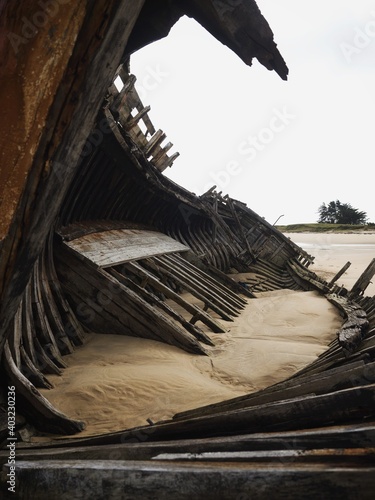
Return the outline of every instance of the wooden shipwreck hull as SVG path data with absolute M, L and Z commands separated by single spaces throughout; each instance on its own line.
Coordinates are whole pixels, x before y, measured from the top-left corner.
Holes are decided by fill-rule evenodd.
M 175 184 L 162 174 L 178 157 L 162 130 L 156 130 L 135 89 L 135 77 L 126 70 L 129 54 L 166 34 L 183 13 L 193 17 L 249 64 L 254 57 L 286 79 L 287 68 L 273 41 L 272 32 L 253 0 L 194 2 L 111 1 L 79 2 L 79 6 L 53 0 L 46 11 L 40 2 L 0 3 L 3 34 L 1 49 L 3 64 L 2 178 L 0 270 L 1 298 L 1 395 L 0 404 L 3 476 L 2 487 L 6 493 L 8 420 L 6 410 L 7 387 L 15 387 L 17 406 L 17 485 L 19 498 L 95 498 L 216 498 L 317 497 L 322 491 L 332 498 L 339 490 L 341 498 L 370 498 L 374 487 L 375 337 L 375 300 L 363 294 L 375 271 L 373 261 L 350 291 L 321 279 L 308 268 L 314 259 L 244 204 L 211 189 L 200 197 Z M 230 320 L 241 313 L 247 298 L 255 298 L 256 291 L 281 289 L 317 290 L 342 311 L 343 324 L 336 339 L 316 361 L 289 379 L 256 393 L 175 415 L 173 420 L 102 436 L 32 445 L 21 441 L 27 427 L 51 434 L 74 434 L 83 429 L 85 423 L 71 420 L 54 407 L 37 389 L 51 387 L 48 374 L 61 374 L 66 364 L 64 359 L 93 331 L 146 337 L 171 344 L 192 353 L 204 355 L 213 341 L 199 326 L 200 321 L 212 332 L 224 331 L 219 319 Z M 247 283 L 239 283 L 228 277 L 229 272 L 249 273 Z M 199 299 L 202 306 L 193 305 L 180 294 L 183 289 Z M 29 26 L 41 17 L 43 11 L 45 24 L 32 32 Z M 123 85 L 119 91 L 114 83 L 119 77 Z

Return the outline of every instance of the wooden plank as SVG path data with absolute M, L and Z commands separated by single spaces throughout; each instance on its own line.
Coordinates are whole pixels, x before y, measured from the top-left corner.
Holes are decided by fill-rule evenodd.
M 17 454 L 18 460 L 104 460 L 114 456 L 118 460 L 151 460 L 160 453 L 183 453 L 198 454 L 204 452 L 226 452 L 279 450 L 308 449 L 322 450 L 327 449 L 355 449 L 368 447 L 375 439 L 375 426 L 368 423 L 348 426 L 335 426 L 319 429 L 279 432 L 246 434 L 239 434 L 223 437 L 161 441 L 152 441 L 152 430 L 150 426 L 124 432 L 124 439 L 121 443 L 121 434 L 103 435 L 99 437 L 66 439 L 59 440 L 59 442 L 45 443 L 43 448 L 27 443 L 18 443 Z M 0 466 L 4 465 L 8 458 L 7 450 L 0 450 Z
M 121 283 L 132 289 L 142 297 L 149 303 L 156 306 L 184 327 L 189 333 L 193 334 L 196 339 L 208 345 L 213 346 L 215 345 L 211 339 L 198 327 L 189 322 L 165 302 L 161 300 L 154 294 L 145 289 L 144 287 L 140 286 L 113 268 L 109 268 L 108 272 Z
M 190 249 L 166 235 L 153 231 L 130 229 L 118 229 L 89 234 L 71 241 L 63 243 L 68 247 L 79 255 L 84 257 L 92 262 L 101 268 L 110 267 L 133 260 L 137 260 L 165 253 L 184 252 Z
M 155 276 L 149 271 L 143 268 L 139 263 L 132 262 L 125 264 L 129 269 L 140 277 L 146 277 L 154 288 L 165 294 L 169 298 L 181 306 L 187 311 L 195 316 L 210 328 L 214 333 L 224 333 L 226 330 L 221 324 L 200 308 L 188 302 L 170 288 L 165 285 Z
M 209 286 L 213 288 L 221 297 L 238 310 L 245 308 L 246 302 L 240 296 L 235 294 L 228 288 L 223 284 L 213 278 L 209 275 L 193 265 L 178 254 L 171 254 L 166 256 L 166 260 L 170 260 L 182 268 L 187 269 L 191 274 L 195 275 Z
M 141 336 L 145 338 L 150 338 L 174 345 L 186 351 L 199 354 L 207 354 L 203 346 L 187 331 L 162 314 L 134 292 L 120 283 L 102 268 L 94 271 L 86 262 L 82 262 L 69 251 L 63 244 L 61 250 L 57 252 L 63 279 L 65 270 L 68 266 L 76 276 L 76 280 L 67 278 L 68 287 L 75 287 L 76 297 L 88 295 L 88 291 L 91 296 L 93 291 L 96 298 L 92 302 L 93 307 L 97 308 L 99 317 L 108 310 L 115 308 L 119 310 L 117 320 L 131 330 L 134 336 Z M 95 315 L 92 321 L 94 325 Z
M 106 498 L 119 499 L 150 500 L 156 498 L 160 500 L 215 500 L 251 499 L 264 500 L 272 498 L 293 500 L 325 498 L 330 499 L 337 498 L 338 490 L 342 499 L 371 499 L 375 488 L 375 468 L 370 464 L 360 466 L 346 465 L 338 466 L 333 465 L 323 466 L 321 462 L 305 464 L 284 464 L 280 458 L 273 466 L 263 463 L 237 463 L 228 461 L 224 463 L 168 463 L 161 461 L 141 461 L 133 462 L 110 460 L 74 461 L 64 460 L 32 462 L 17 461 L 17 494 L 22 498 L 37 498 L 43 500 L 54 498 L 65 500 L 84 498 L 99 500 Z M 4 470 L 9 472 L 7 465 Z M 42 480 L 43 488 L 39 487 Z
M 209 298 L 207 293 L 202 294 L 196 285 L 196 283 L 190 283 L 186 278 L 186 276 L 179 276 L 175 270 L 170 270 L 168 265 L 161 261 L 158 261 L 156 256 L 154 259 L 150 258 L 145 261 L 147 265 L 157 272 L 159 272 L 170 279 L 177 284 L 191 293 L 197 298 L 202 301 L 205 305 L 209 307 L 215 312 L 223 319 L 230 321 L 233 321 L 233 317 L 225 311 L 219 306 Z
M 161 142 L 166 138 L 166 134 L 161 130 L 158 130 L 153 136 L 148 143 L 147 147 L 145 148 L 144 153 L 147 157 L 151 155 L 156 147 L 160 145 Z
M 125 125 L 125 130 L 129 130 L 135 126 L 138 122 L 140 120 L 149 112 L 151 108 L 150 106 L 147 106 L 139 112 L 132 118 L 128 119 Z
M 222 285 L 214 280 L 206 279 L 205 275 L 198 269 L 195 269 L 186 265 L 184 259 L 176 259 L 174 255 L 163 255 L 158 257 L 158 259 L 166 263 L 172 270 L 174 269 L 183 276 L 186 276 L 192 283 L 196 283 L 202 291 L 209 294 L 209 297 L 215 298 L 218 302 L 222 304 L 224 308 L 227 308 L 229 314 L 238 315 L 244 306 L 240 306 L 237 300 L 228 295 Z

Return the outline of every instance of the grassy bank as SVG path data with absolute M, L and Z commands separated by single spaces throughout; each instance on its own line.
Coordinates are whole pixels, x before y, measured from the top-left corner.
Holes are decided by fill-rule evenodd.
M 280 225 L 274 226 L 279 230 L 284 233 L 291 233 L 314 232 L 318 233 L 329 232 L 343 233 L 354 232 L 375 231 L 375 224 L 361 225 L 332 224 L 316 223 L 311 223 L 309 224 L 302 224 Z

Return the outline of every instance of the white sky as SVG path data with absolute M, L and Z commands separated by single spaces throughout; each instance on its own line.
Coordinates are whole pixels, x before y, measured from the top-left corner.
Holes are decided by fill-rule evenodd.
M 137 87 L 145 105 L 151 104 L 150 116 L 155 126 L 162 129 L 174 146 L 171 152 L 179 151 L 181 155 L 165 174 L 179 184 L 200 195 L 215 183 L 224 194 L 242 201 L 272 224 L 282 214 L 281 224 L 317 222 L 320 203 L 338 199 L 368 213 L 369 221 L 375 222 L 375 208 L 373 175 L 375 107 L 375 1 L 361 0 L 258 0 L 258 5 L 273 30 L 276 42 L 289 68 L 289 81 L 282 81 L 275 72 L 270 72 L 254 60 L 252 67 L 246 66 L 238 56 L 225 47 L 193 20 L 185 17 L 178 22 L 168 37 L 141 50 L 131 57 L 131 72 L 137 76 Z

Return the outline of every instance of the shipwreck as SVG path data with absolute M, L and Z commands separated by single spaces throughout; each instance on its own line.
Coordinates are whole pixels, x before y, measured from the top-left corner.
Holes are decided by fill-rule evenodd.
M 273 39 L 273 33 L 253 0 L 223 1 L 109 0 L 72 2 L 59 0 L 21 2 L 1 1 L 1 123 L 0 282 L 1 308 L 0 324 L 1 374 L 0 417 L 2 492 L 8 493 L 9 387 L 15 395 L 12 442 L 16 441 L 16 491 L 19 498 L 231 498 L 314 498 L 322 492 L 332 498 L 370 498 L 374 489 L 375 389 L 375 299 L 364 294 L 375 272 L 374 259 L 350 291 L 337 285 L 338 275 L 328 283 L 310 269 L 314 258 L 243 203 L 217 191 L 215 186 L 199 196 L 174 183 L 162 173 L 179 157 L 163 131 L 154 127 L 149 106 L 140 99 L 128 64 L 131 54 L 145 45 L 165 36 L 182 15 L 190 15 L 250 66 L 254 58 L 285 80 L 289 71 Z M 69 356 L 94 331 L 147 338 L 173 345 L 193 355 L 208 355 L 215 334 L 224 331 L 221 319 L 231 321 L 260 290 L 316 290 L 343 314 L 342 326 L 336 338 L 316 360 L 290 378 L 258 392 L 179 413 L 171 419 L 111 433 L 79 438 L 85 422 L 70 419 L 40 391 L 52 387 L 48 376 L 62 374 Z M 29 442 L 30 433 L 52 436 L 42 442 Z M 247 273 L 246 283 L 233 278 L 234 273 Z

